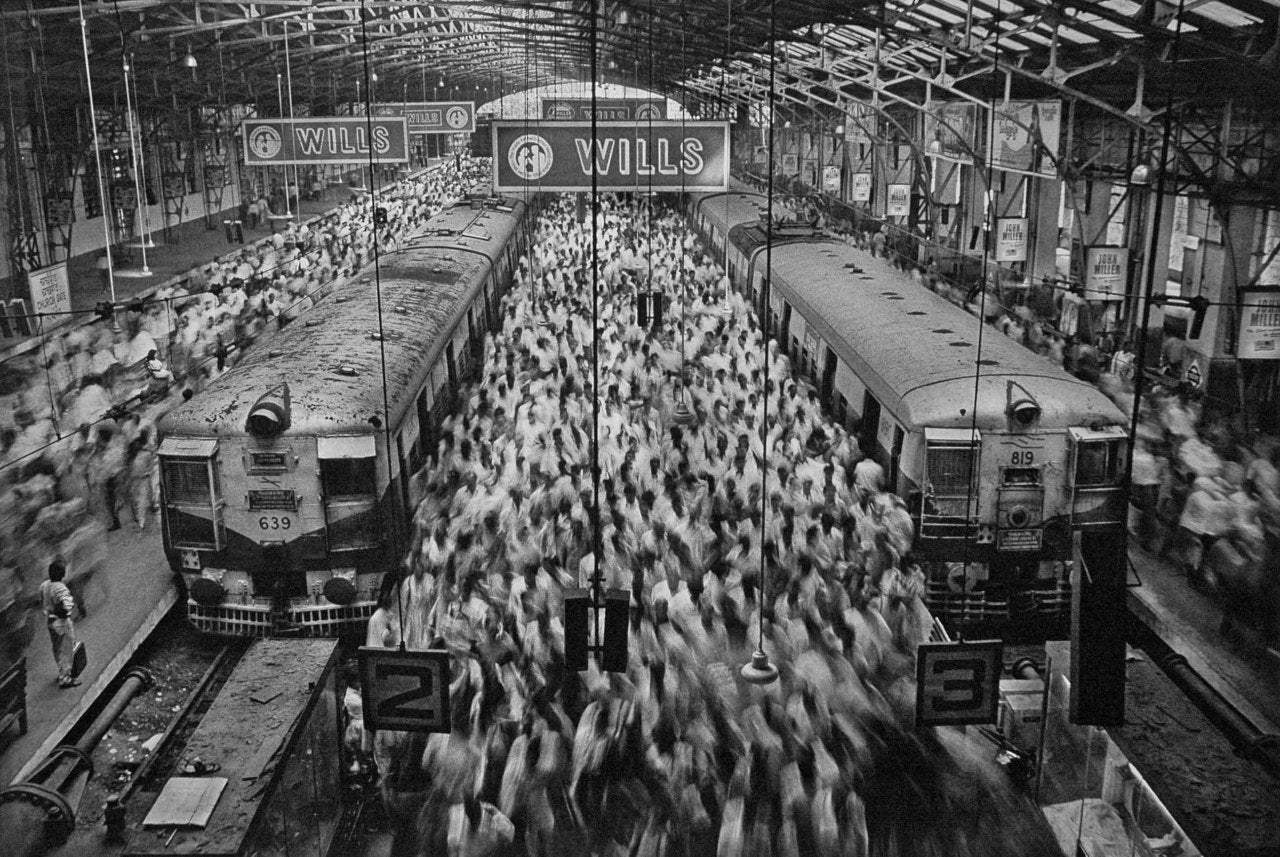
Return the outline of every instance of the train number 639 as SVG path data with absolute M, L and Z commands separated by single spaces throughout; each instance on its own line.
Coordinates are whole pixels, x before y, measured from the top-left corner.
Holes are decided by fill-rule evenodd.
M 291 519 L 288 517 L 274 516 L 261 516 L 257 522 L 261 530 L 286 530 L 291 529 Z
M 1011 464 L 1014 466 L 1031 466 L 1034 462 L 1034 451 L 1029 450 L 1013 451 L 1011 458 Z

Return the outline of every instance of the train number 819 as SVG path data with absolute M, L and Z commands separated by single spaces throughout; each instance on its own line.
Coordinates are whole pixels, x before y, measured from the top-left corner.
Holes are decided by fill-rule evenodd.
M 1031 466 L 1034 462 L 1034 452 L 1029 449 L 1024 451 L 1013 451 L 1011 458 L 1011 464 L 1014 466 Z
M 291 519 L 287 517 L 273 516 L 261 516 L 258 522 L 260 529 L 265 530 L 287 530 L 291 528 Z

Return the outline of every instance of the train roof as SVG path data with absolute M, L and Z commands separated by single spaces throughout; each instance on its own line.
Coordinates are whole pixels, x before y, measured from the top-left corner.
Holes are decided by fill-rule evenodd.
M 162 435 L 243 436 L 248 412 L 263 394 L 287 381 L 291 400 L 291 425 L 285 436 L 373 432 L 369 417 L 384 414 L 381 350 L 386 352 L 388 408 L 394 421 L 412 403 L 412 399 L 455 324 L 463 318 L 471 296 L 509 242 L 523 212 L 523 204 L 516 202 L 503 207 L 475 209 L 463 203 L 438 214 L 402 242 L 400 249 L 381 257 L 377 281 L 371 265 L 253 351 L 238 365 L 209 384 L 201 394 L 171 411 L 161 422 Z M 381 342 L 374 338 L 379 332 L 378 279 L 381 284 Z
M 766 205 L 766 198 L 758 193 L 744 188 L 727 192 L 705 194 L 700 198 L 699 209 L 722 233 L 740 225 L 759 222 Z
M 1028 393 L 1041 408 L 1041 427 L 1126 423 L 1126 418 L 1105 395 L 926 288 L 911 281 L 883 261 L 840 242 L 829 240 L 785 245 L 773 247 L 774 284 L 885 405 L 909 425 L 969 428 L 976 395 L 979 430 L 1001 430 L 1007 427 L 1005 413 L 1012 380 L 1014 400 Z M 981 371 L 975 392 L 975 369 Z

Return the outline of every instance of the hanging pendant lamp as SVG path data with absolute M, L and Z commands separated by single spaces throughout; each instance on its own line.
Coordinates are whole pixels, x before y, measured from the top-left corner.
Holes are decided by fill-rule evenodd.
M 764 650 L 764 609 L 768 591 L 767 562 L 766 553 L 761 550 L 760 600 L 757 649 L 753 653 L 750 662 L 741 668 L 740 673 L 743 679 L 757 685 L 768 685 L 778 678 L 778 668 L 772 664 Z M 769 124 L 768 151 L 769 167 L 767 193 L 768 210 L 772 213 L 774 198 L 773 184 L 775 139 L 774 130 L 776 63 L 776 0 L 770 3 Z M 766 242 L 765 247 L 765 275 L 763 281 L 763 306 L 768 307 L 771 284 L 771 266 L 773 217 L 765 217 Z M 765 343 L 762 428 L 768 424 L 769 368 L 769 347 L 768 324 L 763 337 Z M 767 466 L 761 470 L 761 528 L 763 531 L 768 511 Z

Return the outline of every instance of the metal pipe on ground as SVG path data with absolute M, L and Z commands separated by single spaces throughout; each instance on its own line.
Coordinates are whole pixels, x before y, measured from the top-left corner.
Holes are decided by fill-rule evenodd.
M 1155 659 L 1156 664 L 1205 714 L 1243 756 L 1269 770 L 1273 775 L 1280 776 L 1280 735 L 1264 733 L 1238 711 L 1192 667 L 1185 657 L 1170 649 L 1160 653 Z
M 5 854 L 11 857 L 39 857 L 64 844 L 75 826 L 77 809 L 93 768 L 90 756 L 97 744 L 134 697 L 153 685 L 153 678 L 144 668 L 132 667 L 124 673 L 124 678 L 111 700 L 75 744 L 59 746 L 24 780 L 0 791 L 0 841 L 5 844 Z

